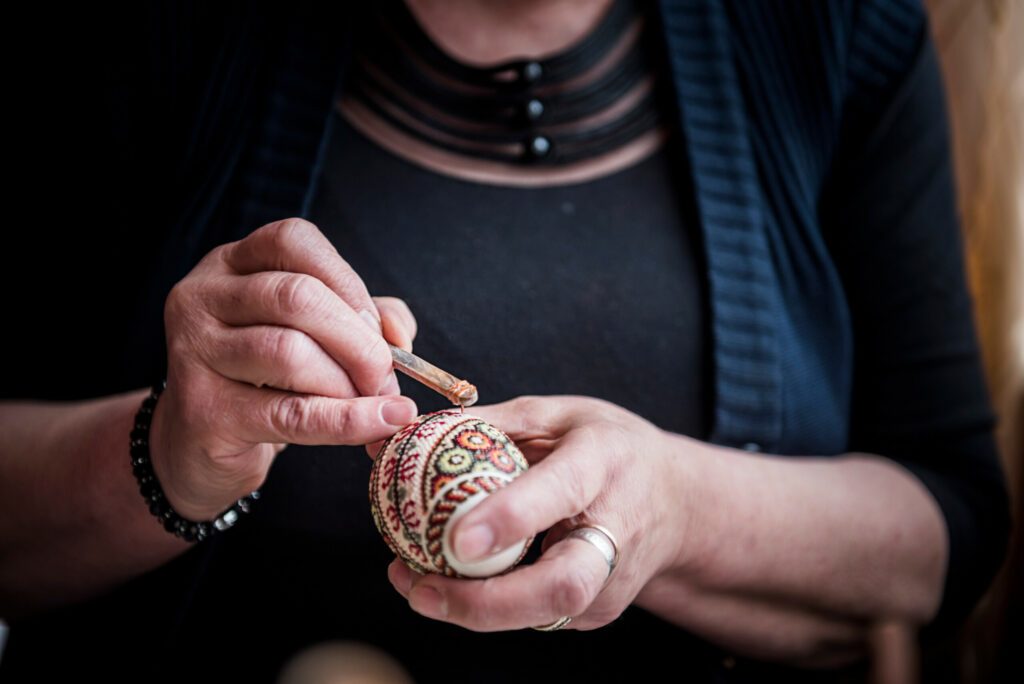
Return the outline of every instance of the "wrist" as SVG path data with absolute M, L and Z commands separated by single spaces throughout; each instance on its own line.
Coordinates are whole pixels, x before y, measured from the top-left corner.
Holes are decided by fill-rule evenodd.
M 724 479 L 721 471 L 723 454 L 713 446 L 683 435 L 667 432 L 671 457 L 672 471 L 667 480 L 670 484 L 670 500 L 675 502 L 676 520 L 670 563 L 667 572 L 677 578 L 681 576 L 697 581 L 711 572 L 717 544 L 721 541 L 719 520 L 728 515 L 728 500 L 718 491 Z
M 197 505 L 192 503 L 193 498 L 179 493 L 177 484 L 181 479 L 169 454 L 179 447 L 171 442 L 169 436 L 168 423 L 173 424 L 173 420 L 168 421 L 173 408 L 170 396 L 162 397 L 154 408 L 149 434 L 149 455 L 153 472 L 165 498 L 175 512 L 186 519 L 194 521 L 209 520 L 224 510 L 228 505 L 216 507 L 208 505 Z
M 164 483 L 169 481 L 168 470 L 153 461 L 150 440 L 155 434 L 154 430 L 163 427 L 164 411 L 158 411 L 160 397 L 167 383 L 161 383 L 155 387 L 142 403 L 136 416 L 130 439 L 130 462 L 141 493 L 151 512 L 167 531 L 190 542 L 199 541 L 230 528 L 237 522 L 241 514 L 249 512 L 251 504 L 260 497 L 258 489 L 250 492 L 226 506 L 218 507 L 211 512 L 204 507 L 181 503 L 172 492 L 169 497 Z M 161 481 L 159 471 L 163 471 L 165 479 Z M 163 462 L 163 457 L 157 456 L 157 462 Z

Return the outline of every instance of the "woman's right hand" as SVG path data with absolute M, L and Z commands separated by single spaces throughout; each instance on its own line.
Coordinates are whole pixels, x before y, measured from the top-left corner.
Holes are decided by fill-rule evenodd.
M 387 342 L 409 349 L 417 328 L 414 317 L 401 299 L 371 298 L 363 282 L 314 224 L 301 219 L 289 219 L 264 225 L 245 238 L 213 249 L 169 292 L 164 311 L 168 350 L 168 383 L 155 409 L 149 445 L 155 473 L 173 509 L 191 520 L 208 520 L 226 510 L 239 498 L 261 486 L 276 455 L 287 443 L 359 445 L 385 438 L 413 420 L 418 411 L 412 400 L 401 396 Z

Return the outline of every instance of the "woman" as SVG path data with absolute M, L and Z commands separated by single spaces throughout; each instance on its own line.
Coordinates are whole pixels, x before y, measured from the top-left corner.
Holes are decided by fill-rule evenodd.
M 42 649 L 86 636 L 76 667 L 192 678 L 200 662 L 218 674 L 272 679 L 285 658 L 317 639 L 347 637 L 380 644 L 423 680 L 579 679 L 676 671 L 693 679 L 857 676 L 872 626 L 895 621 L 945 634 L 963 618 L 998 566 L 1006 536 L 1007 510 L 962 274 L 939 79 L 922 10 L 906 3 L 756 4 L 504 3 L 412 1 L 358 13 L 297 5 L 243 10 L 152 11 L 155 30 L 139 38 L 143 63 L 102 52 L 122 167 L 110 178 L 139 192 L 108 195 L 129 245 L 115 265 L 115 289 L 150 279 L 124 329 L 93 325 L 104 351 L 89 355 L 102 380 L 77 367 L 48 398 L 93 397 L 167 378 L 149 433 L 152 465 L 171 507 L 188 520 L 210 520 L 257 486 L 262 496 L 232 528 L 193 545 L 155 526 L 127 465 L 127 438 L 145 391 L 71 404 L 8 403 L 4 407 L 3 611 L 13 622 L 5 670 L 47 672 Z M 478 557 L 551 527 L 547 550 L 530 566 L 485 583 L 416 576 L 389 559 L 366 511 L 367 458 L 354 456 L 438 402 L 425 389 L 394 379 L 384 340 L 409 348 L 415 336 L 418 354 L 479 384 L 486 404 L 473 411 L 509 432 L 535 462 L 528 474 L 459 521 L 454 546 L 462 558 Z M 551 544 L 574 526 L 607 528 L 619 544 L 616 568 L 582 539 Z M 8 397 L 40 395 L 16 376 Z M 164 230 L 127 230 L 153 213 Z

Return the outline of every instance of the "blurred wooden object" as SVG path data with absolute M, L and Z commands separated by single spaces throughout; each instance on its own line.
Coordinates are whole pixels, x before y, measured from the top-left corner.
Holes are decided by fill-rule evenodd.
M 362 642 L 339 640 L 328 640 L 316 643 L 298 651 L 287 661 L 278 674 L 275 684 L 413 684 L 413 679 L 394 657 L 378 647 Z
M 961 644 L 958 679 L 967 682 L 1011 681 L 1010 673 L 1020 673 L 1023 655 L 1010 652 L 1014 641 L 1021 644 L 1024 547 L 1021 536 L 1024 490 L 1024 3 L 1017 0 L 926 0 L 945 78 L 952 125 L 958 185 L 958 199 L 965 234 L 969 275 L 992 399 L 1000 419 L 997 435 L 1014 503 L 1015 529 L 1007 564 L 971 619 Z

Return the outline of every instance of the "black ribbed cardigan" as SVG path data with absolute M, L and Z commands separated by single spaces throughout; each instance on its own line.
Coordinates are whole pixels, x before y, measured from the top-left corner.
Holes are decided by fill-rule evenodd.
M 661 24 L 678 99 L 678 127 L 685 137 L 706 253 L 714 344 L 714 443 L 785 455 L 883 454 L 908 467 L 931 492 L 943 510 L 950 536 L 950 562 L 941 614 L 931 628 L 955 627 L 987 585 L 1004 553 L 1008 522 L 1006 491 L 992 439 L 993 416 L 987 399 L 964 274 L 941 81 L 923 8 L 908 0 L 794 3 L 661 0 Z M 70 55 L 57 83 L 35 78 L 30 71 L 23 88 L 74 106 L 41 112 L 36 127 L 46 133 L 14 142 L 24 152 L 23 200 L 16 208 L 47 206 L 44 216 L 57 227 L 15 235 L 15 249 L 51 251 L 54 232 L 65 247 L 50 272 L 93 276 L 108 307 L 76 301 L 65 282 L 54 296 L 67 303 L 65 314 L 51 326 L 35 323 L 37 335 L 13 343 L 20 358 L 46 358 L 51 372 L 39 374 L 32 364 L 8 364 L 3 397 L 78 398 L 139 387 L 162 375 L 162 298 L 209 248 L 284 216 L 307 216 L 321 162 L 325 128 L 337 88 L 343 87 L 350 35 L 357 23 L 343 3 L 156 3 L 80 18 L 87 30 L 70 21 L 66 44 L 84 50 Z M 89 191 L 73 198 L 74 210 L 45 204 L 39 151 L 61 152 L 57 129 L 71 130 L 66 140 L 83 140 L 64 111 L 79 109 L 90 126 L 88 140 L 64 156 L 65 166 L 81 171 Z M 61 614 L 13 626 L 10 647 L 60 621 Z M 61 335 L 71 324 L 95 331 L 78 349 L 69 351 Z M 8 316 L 33 320 L 38 301 L 11 301 Z

